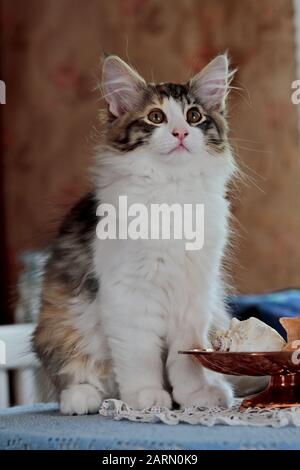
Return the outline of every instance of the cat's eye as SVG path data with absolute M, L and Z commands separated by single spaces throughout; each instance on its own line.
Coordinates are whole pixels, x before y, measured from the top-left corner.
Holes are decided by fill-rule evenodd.
M 158 109 L 153 109 L 148 115 L 148 120 L 155 124 L 160 124 L 166 120 L 165 115 L 162 110 Z
M 202 120 L 203 116 L 198 109 L 194 107 L 195 108 L 190 108 L 187 113 L 187 122 L 190 124 L 196 124 L 198 123 Z

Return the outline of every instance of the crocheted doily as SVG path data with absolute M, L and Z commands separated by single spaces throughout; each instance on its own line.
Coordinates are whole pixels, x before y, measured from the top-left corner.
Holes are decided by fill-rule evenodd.
M 240 400 L 236 400 L 234 405 L 231 409 L 226 409 L 217 407 L 213 408 L 194 407 L 177 410 L 170 410 L 166 408 L 154 407 L 140 411 L 133 410 L 125 403 L 119 400 L 113 399 L 108 399 L 103 402 L 99 411 L 100 415 L 110 417 L 117 420 L 127 419 L 125 420 L 154 423 L 161 422 L 170 425 L 175 425 L 181 423 L 186 423 L 195 425 L 212 426 L 220 424 L 234 426 L 261 426 L 278 427 L 291 426 L 300 427 L 300 407 L 296 407 L 284 409 L 266 409 L 250 408 L 242 412 L 239 410 Z

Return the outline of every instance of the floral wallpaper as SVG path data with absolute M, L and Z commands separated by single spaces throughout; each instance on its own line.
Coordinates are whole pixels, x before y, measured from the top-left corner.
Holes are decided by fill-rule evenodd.
M 230 101 L 231 132 L 232 144 L 240 164 L 242 177 L 232 185 L 231 197 L 234 210 L 233 225 L 237 233 L 234 239 L 233 257 L 228 258 L 227 264 L 232 274 L 232 282 L 240 292 L 258 292 L 290 286 L 300 286 L 300 177 L 297 108 L 291 102 L 291 82 L 296 79 L 292 0 L 166 0 L 25 0 L 1 0 L 1 77 L 7 84 L 7 104 L 0 109 L 3 113 L 4 179 L 6 230 L 11 279 L 15 278 L 18 268 L 18 256 L 24 249 L 44 247 L 51 238 L 63 213 L 89 186 L 87 168 L 93 157 L 99 136 L 98 109 L 103 105 L 97 86 L 100 76 L 100 57 L 103 50 L 120 55 L 134 65 L 149 80 L 181 82 L 185 80 L 219 52 L 228 50 L 233 66 L 239 69 Z

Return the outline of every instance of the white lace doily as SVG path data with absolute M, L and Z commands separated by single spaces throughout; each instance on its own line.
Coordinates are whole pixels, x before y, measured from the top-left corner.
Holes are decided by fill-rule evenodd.
M 278 427 L 291 426 L 300 427 L 300 407 L 284 409 L 249 409 L 243 412 L 239 411 L 240 400 L 236 400 L 234 405 L 231 409 L 218 408 L 220 407 L 212 408 L 193 407 L 180 410 L 170 410 L 166 408 L 154 407 L 140 411 L 135 411 L 122 401 L 113 399 L 109 399 L 104 401 L 99 411 L 100 415 L 110 417 L 117 420 L 126 419 L 132 421 L 148 422 L 149 423 L 161 422 L 170 425 L 175 425 L 181 423 L 186 423 L 196 425 L 213 426 L 219 424 L 234 426 L 238 425 L 251 426 L 261 426 Z

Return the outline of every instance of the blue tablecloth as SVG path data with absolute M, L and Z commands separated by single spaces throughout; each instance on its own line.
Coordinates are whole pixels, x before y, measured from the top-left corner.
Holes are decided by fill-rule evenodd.
M 32 449 L 36 450 L 71 449 L 95 450 L 139 449 L 172 450 L 170 449 L 189 450 L 277 449 L 300 449 L 300 428 L 290 427 L 275 428 L 219 425 L 212 427 L 196 426 L 185 424 L 171 426 L 161 423 L 154 424 L 117 421 L 97 415 L 72 417 L 60 415 L 56 404 L 38 404 L 33 406 L 22 406 L 0 411 L 0 449 Z

